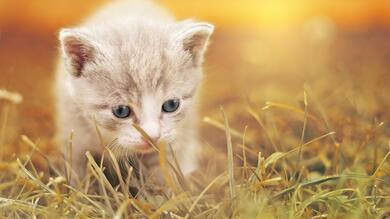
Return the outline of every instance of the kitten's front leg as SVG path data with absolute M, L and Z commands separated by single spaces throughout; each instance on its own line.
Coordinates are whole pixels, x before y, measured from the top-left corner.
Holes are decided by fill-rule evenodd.
M 176 153 L 176 157 L 179 163 L 181 169 L 184 175 L 186 176 L 190 174 L 196 170 L 199 166 L 199 145 L 197 141 L 196 140 L 192 140 L 187 143 L 181 146 Z
M 174 165 L 173 159 L 173 155 L 177 159 L 179 167 L 182 172 L 184 176 L 188 176 L 197 169 L 199 165 L 198 157 L 199 151 L 198 142 L 195 140 L 187 141 L 188 143 L 180 145 L 178 144 L 172 145 L 173 147 L 174 155 L 170 153 L 171 149 L 169 148 L 165 148 L 167 156 L 166 158 Z M 154 153 L 152 154 L 144 155 L 142 159 L 142 163 L 146 168 L 145 176 L 143 176 L 147 178 L 151 177 L 158 181 L 163 183 L 164 179 L 160 165 L 159 158 L 159 153 Z
M 92 140 L 88 136 L 83 130 L 78 129 L 77 132 L 75 131 L 74 137 L 71 143 L 71 149 L 69 146 L 69 142 L 65 145 L 64 152 L 65 158 L 71 168 L 71 177 L 70 175 L 71 180 L 70 182 L 72 186 L 75 186 L 84 179 L 87 172 L 87 161 L 86 152 L 89 151 L 93 154 L 98 154 L 96 148 L 86 146 L 89 145 L 96 145 L 96 143 Z
M 71 151 L 69 151 L 69 147 L 65 148 L 64 152 L 65 156 L 65 159 L 69 166 L 70 170 L 70 184 L 73 186 L 77 186 L 82 180 L 85 176 L 87 171 L 86 172 L 87 165 L 86 167 L 87 162 L 86 153 L 87 150 L 80 145 L 78 141 L 73 141 Z

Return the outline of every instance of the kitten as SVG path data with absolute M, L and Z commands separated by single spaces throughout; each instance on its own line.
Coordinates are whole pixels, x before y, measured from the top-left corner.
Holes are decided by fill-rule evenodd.
M 105 146 L 109 147 L 119 159 L 138 154 L 151 154 L 154 150 L 144 140 L 141 135 L 132 125 L 137 124 L 156 142 L 163 141 L 170 144 L 175 152 L 183 173 L 187 174 L 196 169 L 199 146 L 197 140 L 197 105 L 196 101 L 197 89 L 202 78 L 201 66 L 209 38 L 213 31 L 213 25 L 206 23 L 199 23 L 188 20 L 177 22 L 164 10 L 146 0 L 137 0 L 127 1 L 123 0 L 111 3 L 99 11 L 78 27 L 61 30 L 59 35 L 62 58 L 58 64 L 56 86 L 58 117 L 58 135 L 61 145 L 67 146 L 70 133 L 74 129 L 73 148 L 71 152 L 72 164 L 80 179 L 85 175 L 86 151 L 98 156 L 102 154 Z M 149 155 L 143 158 L 142 162 L 151 164 Z M 68 150 L 65 155 L 70 154 Z

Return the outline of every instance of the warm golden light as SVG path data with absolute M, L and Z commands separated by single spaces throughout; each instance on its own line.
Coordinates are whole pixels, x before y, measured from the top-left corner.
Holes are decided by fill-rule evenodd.
M 220 26 L 239 27 L 272 28 L 270 29 L 286 28 L 300 24 L 314 16 L 326 16 L 338 25 L 348 28 L 362 28 L 372 24 L 381 25 L 390 24 L 390 2 L 383 0 L 366 1 L 362 0 L 348 1 L 326 0 L 313 1 L 307 0 L 290 1 L 276 0 L 246 0 L 242 1 L 228 0 L 216 0 L 212 1 L 204 0 L 189 1 L 173 0 L 160 0 L 161 3 L 173 11 L 175 15 L 181 18 L 186 18 L 189 14 L 196 18 L 210 20 Z M 73 24 L 78 22 L 95 8 L 109 1 L 105 0 L 91 1 L 60 0 L 56 1 L 45 0 L 35 1 L 27 1 L 22 4 L 20 2 L 11 0 L 2 0 L 0 3 L 0 25 L 24 24 L 27 29 L 30 25 L 38 29 L 47 28 L 52 29 L 67 24 Z
M 349 1 L 325 0 L 314 1 L 306 0 L 291 1 L 277 0 L 251 0 L 237 1 L 231 0 L 225 1 L 219 0 L 210 2 L 206 0 L 188 1 L 184 4 L 179 0 L 160 0 L 174 11 L 181 17 L 185 17 L 188 13 L 207 19 L 215 20 L 218 24 L 225 25 L 260 27 L 274 28 L 283 27 L 299 24 L 314 16 L 326 16 L 342 26 L 364 26 L 375 22 L 386 24 L 390 23 L 390 3 L 386 1 L 367 1 L 363 0 Z
M 390 150 L 390 0 L 149 0 L 159 3 L 179 19 L 192 19 L 212 24 L 169 23 L 153 13 L 145 26 L 144 17 L 132 20 L 137 24 L 107 21 L 118 13 L 118 9 L 108 10 L 106 26 L 99 23 L 73 30 L 97 8 L 115 0 L 0 0 L 0 218 L 195 218 L 390 218 Z M 127 150 L 118 139 L 122 137 L 133 139 L 127 131 L 136 127 L 147 144 L 133 144 L 146 150 Z M 193 174 L 183 176 L 179 160 L 192 160 L 197 150 L 201 151 L 200 162 Z M 177 134 L 184 140 L 176 145 L 155 144 L 164 132 Z M 203 78 L 198 88 L 200 100 L 192 102 L 200 74 L 192 69 L 199 66 L 202 59 Z M 143 165 L 136 158 L 149 158 L 149 148 L 159 155 Z M 83 168 L 87 170 L 78 185 L 74 183 L 74 174 Z M 141 120 L 147 121 L 147 127 L 155 133 L 152 141 L 149 131 L 141 128 Z M 192 147 L 185 153 L 171 153 L 179 147 Z M 161 180 L 155 181 L 148 177 L 150 172 Z M 58 133 L 63 133 L 63 142 L 58 141 Z M 61 114 L 64 121 L 55 125 Z M 83 162 L 83 158 L 90 163 L 86 168 Z M 142 3 L 147 0 L 127 0 Z M 174 124 L 184 121 L 179 128 Z M 195 79 L 187 74 L 197 74 Z M 191 114 L 199 109 L 199 115 Z

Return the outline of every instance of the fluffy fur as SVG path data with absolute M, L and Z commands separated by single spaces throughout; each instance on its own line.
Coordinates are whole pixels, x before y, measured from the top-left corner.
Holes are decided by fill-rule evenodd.
M 74 130 L 72 161 L 75 170 L 82 178 L 86 161 L 85 152 L 89 151 L 94 154 L 101 155 L 106 145 L 120 158 L 152 152 L 150 148 L 145 148 L 145 141 L 132 124 L 137 124 L 152 137 L 171 144 L 176 153 L 184 173 L 189 173 L 197 167 L 197 153 L 198 149 L 196 119 L 196 97 L 197 89 L 202 78 L 201 66 L 204 52 L 207 46 L 209 38 L 213 31 L 213 26 L 207 23 L 198 23 L 191 21 L 176 22 L 167 12 L 148 1 L 118 1 L 103 8 L 78 27 L 61 30 L 59 35 L 62 57 L 58 65 L 56 86 L 58 117 L 58 135 L 61 145 L 67 145 L 70 132 Z M 118 105 L 129 105 L 133 113 L 129 118 L 121 119 L 115 117 L 112 112 L 112 108 Z M 163 113 L 160 106 L 170 98 L 177 98 L 181 101 L 178 111 L 171 113 Z M 95 127 L 102 133 L 101 143 Z M 66 150 L 65 155 L 70 153 Z

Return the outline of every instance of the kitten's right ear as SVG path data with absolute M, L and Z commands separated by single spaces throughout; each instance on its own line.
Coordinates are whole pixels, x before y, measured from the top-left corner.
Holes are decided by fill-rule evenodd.
M 188 52 L 192 57 L 193 64 L 196 66 L 200 66 L 203 60 L 203 56 L 208 44 L 209 39 L 212 34 L 214 30 L 214 26 L 211 24 L 202 22 L 200 23 L 195 23 L 189 20 L 179 23 L 181 29 L 176 34 L 175 39 L 179 41 L 182 45 L 183 49 Z
M 61 47 L 63 57 L 64 56 L 68 70 L 71 74 L 77 77 L 81 76 L 86 63 L 87 63 L 93 60 L 95 52 L 95 49 L 92 44 L 87 38 L 84 34 L 77 30 L 71 29 L 61 29 L 59 36 Z

